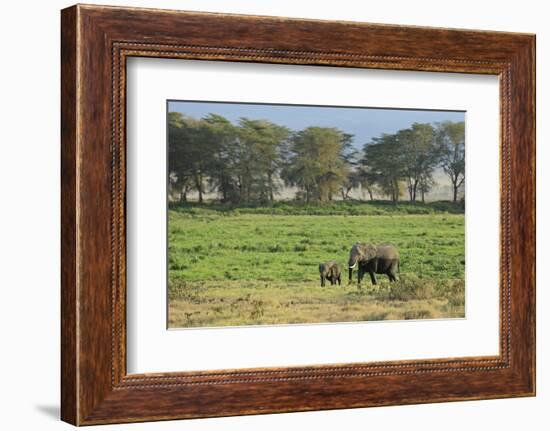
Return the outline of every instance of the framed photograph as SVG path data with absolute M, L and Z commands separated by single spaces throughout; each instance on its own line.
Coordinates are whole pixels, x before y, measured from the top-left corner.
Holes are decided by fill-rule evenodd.
M 62 287 L 62 419 L 76 425 L 97 424 L 529 396 L 535 395 L 535 36 L 524 34 L 81 5 L 62 10 Z

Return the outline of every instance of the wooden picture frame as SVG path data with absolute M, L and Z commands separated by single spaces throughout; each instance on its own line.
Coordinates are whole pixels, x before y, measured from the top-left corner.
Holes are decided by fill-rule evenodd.
M 61 43 L 62 199 L 62 233 L 61 420 L 80 425 L 360 407 L 527 396 L 535 395 L 535 35 L 386 25 L 112 7 L 76 5 L 62 11 Z M 126 374 L 125 187 L 125 64 L 130 56 L 334 66 L 381 69 L 491 74 L 500 76 L 501 188 L 501 231 L 500 272 L 500 355 L 492 357 L 469 357 L 279 368 L 145 374 Z

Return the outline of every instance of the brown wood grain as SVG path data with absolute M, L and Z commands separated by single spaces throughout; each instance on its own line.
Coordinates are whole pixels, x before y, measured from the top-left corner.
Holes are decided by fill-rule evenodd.
M 62 15 L 61 38 L 61 206 L 61 253 L 62 257 L 61 276 L 61 312 L 62 316 L 61 325 L 61 418 L 72 423 L 77 423 L 78 398 L 76 377 L 78 373 L 77 356 L 77 331 L 76 266 L 76 215 L 77 211 L 76 202 L 76 121 L 76 64 L 77 60 L 76 43 L 76 9 L 72 8 L 65 11 Z
M 534 88 L 535 36 L 524 34 L 322 21 L 78 5 L 62 11 L 62 155 L 62 419 L 76 425 L 215 416 L 329 409 L 535 395 L 535 195 Z M 501 78 L 501 279 L 500 283 L 501 349 L 498 357 L 445 358 L 428 360 L 277 368 L 126 375 L 125 302 L 126 292 L 125 243 L 125 141 L 126 59 L 132 56 L 369 68 L 495 74 Z

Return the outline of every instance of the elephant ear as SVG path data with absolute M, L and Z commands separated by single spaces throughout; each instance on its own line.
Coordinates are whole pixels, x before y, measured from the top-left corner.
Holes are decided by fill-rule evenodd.
M 377 247 L 371 244 L 367 244 L 365 247 L 365 258 L 368 260 L 375 258 L 377 255 Z

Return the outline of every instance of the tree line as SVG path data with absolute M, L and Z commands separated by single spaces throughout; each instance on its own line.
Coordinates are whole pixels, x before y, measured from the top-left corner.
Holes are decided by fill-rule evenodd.
M 405 192 L 411 202 L 422 201 L 435 184 L 433 174 L 439 167 L 448 176 L 452 191 L 452 200 L 456 202 L 465 177 L 464 122 L 444 122 L 433 124 L 414 123 L 411 127 L 392 134 L 384 134 L 365 144 L 361 151 L 352 146 L 353 136 L 336 128 L 311 126 L 297 132 L 269 121 L 240 118 L 236 125 L 222 116 L 211 113 L 200 119 L 170 111 L 168 118 L 169 184 L 171 196 L 183 202 L 187 200 L 190 193 L 195 191 L 201 204 L 207 192 L 216 192 L 222 203 L 243 204 L 268 204 L 274 202 L 282 187 L 293 186 L 298 189 L 297 198 L 309 202 L 328 202 L 338 195 L 345 200 L 353 189 L 360 187 L 367 191 L 372 199 L 374 193 L 383 194 L 396 203 Z

